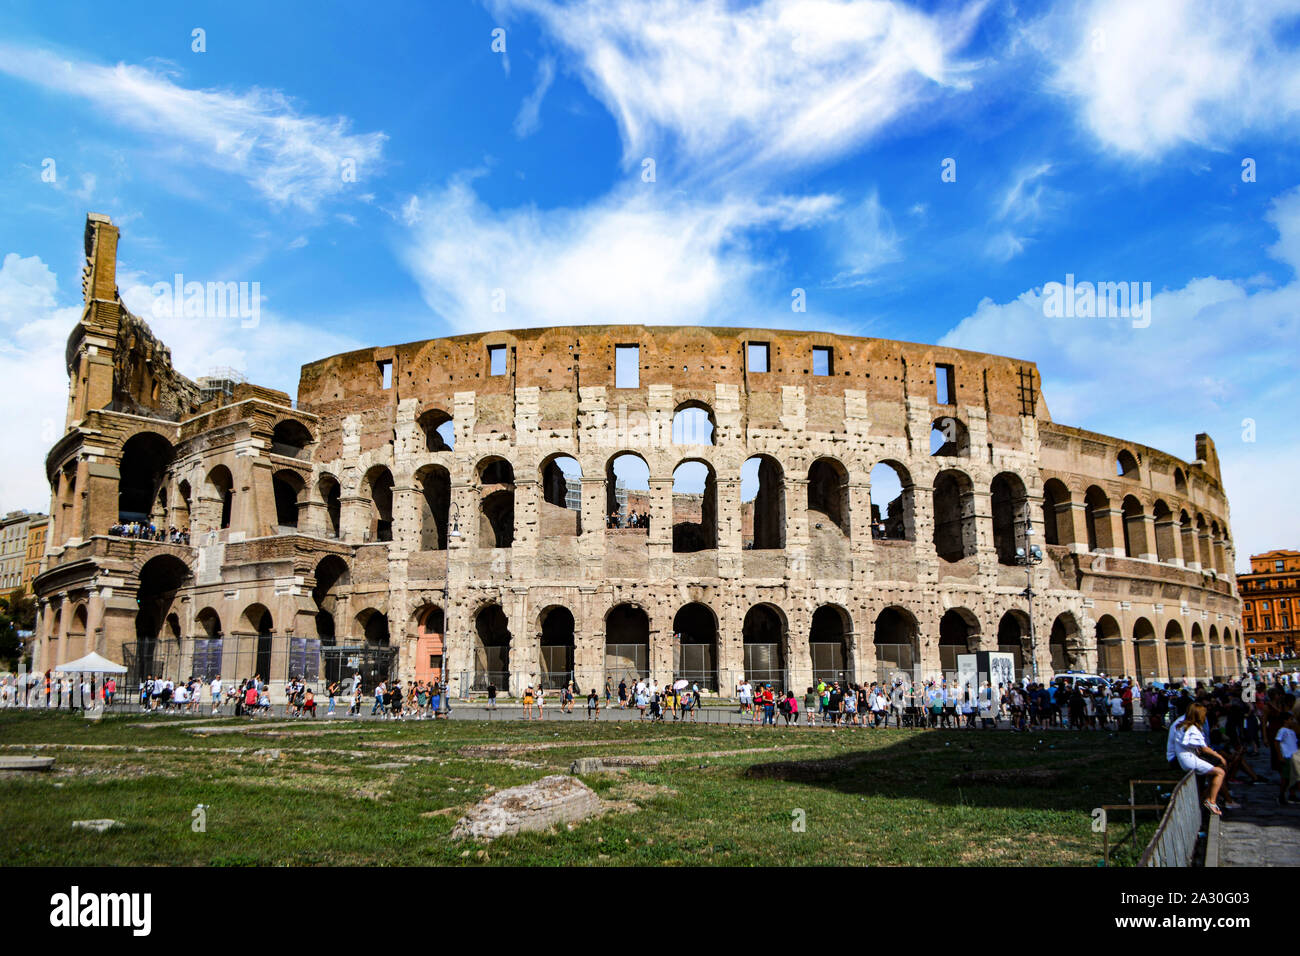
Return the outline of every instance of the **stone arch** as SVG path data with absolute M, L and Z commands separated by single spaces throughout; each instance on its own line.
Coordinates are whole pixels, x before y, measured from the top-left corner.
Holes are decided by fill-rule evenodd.
M 329 473 L 322 473 L 317 482 L 317 493 L 324 507 L 325 535 L 332 538 L 338 538 L 341 534 L 341 485 L 337 478 Z
M 807 490 L 807 510 L 809 514 L 808 527 L 813 528 L 819 525 L 818 517 L 824 517 L 827 523 L 841 531 L 846 537 L 851 534 L 849 478 L 848 470 L 841 461 L 832 457 L 824 456 L 816 459 L 809 468 Z
M 370 521 L 367 536 L 368 541 L 387 542 L 392 541 L 393 524 L 393 494 L 394 482 L 391 471 L 384 465 L 374 465 L 365 473 L 364 483 L 371 505 Z
M 1185 642 L 1181 624 L 1176 620 L 1169 620 L 1166 625 L 1164 633 L 1164 639 L 1168 671 L 1169 681 L 1185 681 L 1188 676 L 1188 665 Z
M 1139 684 L 1144 685 L 1152 680 L 1164 676 L 1164 667 L 1160 657 L 1154 625 L 1146 617 L 1140 617 L 1134 622 L 1133 634 L 1136 675 Z
M 391 630 L 388 614 L 372 606 L 364 608 L 355 615 L 355 621 L 357 629 L 366 646 L 372 648 L 386 648 L 391 646 Z
M 455 429 L 453 416 L 441 408 L 432 408 L 422 413 L 416 420 L 416 424 L 424 439 L 425 450 L 429 452 L 441 452 L 454 450 L 455 440 Z
M 701 689 L 718 690 L 718 679 L 719 623 L 716 613 L 706 603 L 696 601 L 685 604 L 676 613 L 673 620 L 674 680 L 684 679 L 699 684 Z
M 1211 570 L 1213 566 L 1209 534 L 1209 526 L 1203 514 L 1198 512 L 1195 517 L 1196 551 L 1201 569 L 1206 570 Z
M 88 611 L 86 602 L 78 602 L 74 608 L 69 621 L 66 645 L 66 660 L 75 660 L 89 653 L 92 649 L 88 644 Z
M 337 620 L 341 611 L 340 602 L 346 589 L 350 588 L 350 570 L 346 561 L 340 555 L 326 555 L 318 562 L 314 571 L 314 584 L 311 595 L 317 608 L 315 619 L 317 636 L 325 647 L 335 645 L 337 638 Z
M 1024 543 L 1022 538 L 1023 526 L 1029 517 L 1028 504 L 1028 495 L 1024 481 L 1013 472 L 1002 472 L 995 476 L 990 485 L 993 537 L 999 563 L 1006 565 L 1017 565 L 1017 550 Z
M 1085 524 L 1089 551 L 1112 551 L 1114 546 L 1110 516 L 1110 502 L 1108 497 L 1100 487 L 1093 485 L 1088 488 L 1084 495 Z
M 616 686 L 621 679 L 630 685 L 639 677 L 648 677 L 650 671 L 649 648 L 650 619 L 645 609 L 629 602 L 622 602 L 610 608 L 605 617 L 605 680 Z
M 758 454 L 748 458 L 742 465 L 742 493 L 741 498 L 743 547 L 755 550 L 777 550 L 785 548 L 786 506 L 784 471 L 777 458 L 767 454 Z M 745 490 L 750 480 L 754 481 L 754 495 L 746 499 Z
M 276 512 L 276 524 L 278 530 L 295 530 L 299 527 L 300 511 L 306 487 L 304 480 L 296 471 L 289 469 L 280 469 L 272 474 L 272 483 Z
M 688 553 L 716 549 L 718 545 L 716 476 L 712 465 L 702 459 L 683 459 L 674 470 L 672 502 L 673 514 L 673 553 Z
M 445 614 L 443 608 L 436 604 L 423 603 L 413 612 L 416 629 L 415 669 L 415 680 L 435 683 L 443 681 L 445 668 Z
M 573 456 L 563 453 L 555 453 L 547 457 L 542 463 L 539 470 L 539 530 L 543 540 L 553 537 L 571 537 L 580 535 L 582 531 L 582 466 Z
M 420 551 L 447 550 L 451 500 L 451 478 L 448 469 L 440 465 L 431 464 L 421 467 L 415 474 L 414 479 L 419 494 L 418 498 L 420 515 Z
M 539 644 L 538 673 L 541 686 L 548 689 L 562 689 L 574 678 L 574 667 L 576 623 L 572 611 L 563 605 L 551 604 L 542 608 L 537 617 Z
M 1173 474 L 1174 484 L 1176 493 L 1183 495 L 1187 495 L 1187 482 L 1185 473 L 1181 467 L 1176 467 Z
M 240 618 L 243 625 L 254 637 L 253 656 L 253 676 L 263 680 L 269 680 L 271 676 L 272 658 L 274 635 L 274 622 L 272 614 L 265 605 L 256 602 L 246 607 Z
M 672 443 L 678 445 L 716 445 L 717 425 L 713 409 L 708 403 L 697 399 L 691 399 L 679 403 L 674 411 L 672 423 Z
M 1060 479 L 1052 478 L 1044 482 L 1042 510 L 1042 518 L 1044 529 L 1044 540 L 1046 545 L 1068 545 L 1075 544 L 1072 514 L 1073 506 L 1073 497 L 1068 487 Z
M 1191 646 L 1196 673 L 1202 680 L 1208 680 L 1212 667 L 1210 656 L 1210 646 L 1204 631 L 1199 622 L 1193 622 L 1190 632 Z
M 480 497 L 479 546 L 483 548 L 511 548 L 514 540 L 515 480 L 513 466 L 505 459 L 499 456 L 489 456 L 479 461 L 476 467 Z
M 899 461 L 888 459 L 876 463 L 869 474 L 872 529 L 872 538 L 882 540 L 915 540 L 915 487 L 909 470 Z
M 275 424 L 272 431 L 271 453 L 288 457 L 299 458 L 307 457 L 303 454 L 314 442 L 314 436 L 305 424 L 294 418 L 285 418 Z
M 195 615 L 195 627 L 194 636 L 191 642 L 190 673 L 203 680 L 212 680 L 221 675 L 223 659 L 224 638 L 220 616 L 213 607 L 207 606 Z
M 1179 516 L 1179 533 L 1181 538 L 1183 559 L 1185 565 L 1194 565 L 1199 566 L 1199 560 L 1197 540 L 1195 530 L 1190 516 L 1186 510 L 1181 510 Z
M 1012 654 L 1015 660 L 1015 670 L 1018 676 L 1033 670 L 1032 651 L 1030 644 L 1030 623 L 1028 615 L 1019 609 L 1007 609 L 999 619 L 997 634 L 997 652 Z
M 499 603 L 488 602 L 481 605 L 474 614 L 474 668 L 473 689 L 486 691 L 490 683 L 500 689 L 508 689 L 510 685 L 510 655 L 512 640 L 508 617 Z
M 853 655 L 853 628 L 851 615 L 846 608 L 834 603 L 826 603 L 817 607 L 812 615 L 809 633 L 809 648 L 814 682 L 821 680 L 837 680 L 842 684 L 856 680 Z
M 960 470 L 950 469 L 940 472 L 935 478 L 932 492 L 934 524 L 933 540 L 936 553 L 943 561 L 954 562 L 977 554 L 977 536 L 975 510 L 974 486 L 970 478 Z
M 949 608 L 942 616 L 939 623 L 939 662 L 942 673 L 956 673 L 958 655 L 974 653 L 979 647 L 980 624 L 977 617 L 967 608 Z
M 910 680 L 917 672 L 920 662 L 919 629 L 916 617 L 909 611 L 897 605 L 892 605 L 883 609 L 877 616 L 874 624 L 873 645 L 875 649 L 876 669 L 876 679 L 882 683 L 891 682 L 897 676 Z
M 1097 620 L 1095 627 L 1095 638 L 1098 649 L 1100 672 L 1108 676 L 1119 677 L 1125 673 L 1124 652 L 1124 641 L 1121 628 L 1113 616 L 1106 614 Z
M 118 522 L 124 524 L 132 522 L 153 523 L 166 527 L 166 514 L 159 514 L 158 500 L 173 460 L 173 448 L 170 441 L 151 430 L 134 433 L 123 445 L 119 470 L 118 493 Z
M 1146 531 L 1146 518 L 1144 508 L 1136 496 L 1127 494 L 1121 502 L 1124 552 L 1127 557 L 1135 558 L 1150 552 Z
M 766 602 L 753 605 L 747 611 L 742 624 L 743 677 L 756 687 L 769 682 L 778 693 L 788 688 L 788 624 L 785 614 L 778 606 Z
M 1057 615 L 1053 622 L 1049 637 L 1049 651 L 1053 673 L 1086 670 L 1086 658 L 1081 626 L 1076 616 L 1071 612 L 1066 611 Z
M 645 514 L 649 512 L 650 489 L 649 481 L 650 473 L 649 465 L 641 454 L 624 450 L 615 453 L 608 458 L 605 466 L 606 488 L 606 499 L 605 510 L 607 527 L 613 526 L 626 527 L 631 513 Z
M 935 457 L 970 457 L 970 441 L 968 428 L 965 423 L 955 416 L 943 416 L 932 421 L 930 440 L 930 456 Z
M 1178 530 L 1174 515 L 1169 505 L 1162 499 L 1157 499 L 1153 505 L 1153 518 L 1156 556 L 1158 561 L 1167 563 L 1175 560 L 1178 554 L 1177 543 Z
M 1116 476 L 1137 481 L 1140 477 L 1137 458 L 1127 449 L 1121 449 L 1116 456 Z

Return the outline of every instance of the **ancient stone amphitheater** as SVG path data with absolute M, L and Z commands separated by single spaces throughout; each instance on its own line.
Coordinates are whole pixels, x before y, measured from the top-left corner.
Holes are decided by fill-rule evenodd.
M 980 650 L 1011 652 L 1021 670 L 1043 676 L 1068 669 L 1179 679 L 1239 671 L 1243 652 L 1227 503 L 1211 438 L 1195 436 L 1195 460 L 1052 422 L 1033 362 L 931 346 L 813 332 L 694 327 L 597 326 L 492 332 L 366 349 L 305 364 L 296 398 L 226 376 L 191 381 L 172 369 L 169 352 L 121 302 L 114 282 L 118 231 L 105 216 L 89 216 L 86 231 L 85 312 L 66 345 L 70 387 L 66 431 L 47 455 L 54 525 L 40 578 L 38 667 L 51 669 L 92 649 L 128 664 L 132 674 L 263 676 L 275 689 L 290 676 L 447 677 L 455 693 L 575 680 L 581 690 L 636 674 L 691 679 L 727 694 L 742 675 L 803 688 L 819 675 L 862 680 L 953 669 L 958 655 Z M 133 522 L 178 531 L 153 541 L 109 532 Z

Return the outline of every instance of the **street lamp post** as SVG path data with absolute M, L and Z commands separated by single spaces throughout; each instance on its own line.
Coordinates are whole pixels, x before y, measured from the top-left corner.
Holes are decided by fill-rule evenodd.
M 1027 600 L 1028 605 L 1031 660 L 1031 669 L 1034 683 L 1038 683 L 1036 636 L 1032 604 L 1034 593 L 1032 586 L 1032 568 L 1043 561 L 1043 554 L 1041 548 L 1032 542 L 1034 531 L 1031 518 L 1026 514 L 1025 525 L 1025 547 L 1016 548 L 1016 563 L 1025 568 L 1027 577 L 1027 586 L 1021 593 Z
M 447 716 L 450 717 L 451 710 L 450 705 L 450 653 L 448 628 L 450 597 L 450 588 L 451 538 L 461 538 L 461 532 L 459 526 L 460 510 L 457 502 L 453 499 L 449 501 L 450 507 L 449 517 L 451 524 L 448 534 L 447 559 L 444 578 L 443 639 L 442 671 L 441 680 L 443 686 L 442 705 Z M 461 688 L 463 695 L 465 688 Z

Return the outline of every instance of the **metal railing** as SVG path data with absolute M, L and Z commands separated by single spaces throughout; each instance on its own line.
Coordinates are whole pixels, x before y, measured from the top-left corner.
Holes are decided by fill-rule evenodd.
M 1129 803 L 1120 805 L 1102 805 L 1099 830 L 1102 835 L 1103 866 L 1110 866 L 1112 855 L 1128 842 L 1132 844 L 1136 852 L 1139 831 L 1137 817 L 1138 812 L 1160 812 L 1164 814 L 1152 839 L 1152 844 L 1158 839 L 1179 792 L 1184 789 L 1189 777 L 1193 778 L 1191 785 L 1192 805 L 1195 815 L 1195 823 L 1192 832 L 1192 843 L 1193 849 L 1200 821 L 1198 800 L 1194 775 L 1189 774 L 1178 781 L 1163 779 L 1130 779 L 1129 784 Z M 1166 786 L 1173 784 L 1175 788 L 1168 803 L 1140 804 L 1136 803 L 1136 787 L 1145 785 Z M 1117 840 L 1111 840 L 1110 820 L 1112 812 L 1127 813 L 1130 828 Z M 1144 861 L 1151 849 L 1150 843 L 1140 858 Z M 1140 866 L 1148 866 L 1153 864 L 1139 861 Z M 1190 866 L 1190 862 L 1176 865 Z
M 1187 867 L 1192 865 L 1198 839 L 1202 818 L 1199 794 L 1195 773 L 1188 772 L 1176 785 L 1164 814 L 1155 833 L 1141 855 L 1138 865 L 1142 867 Z

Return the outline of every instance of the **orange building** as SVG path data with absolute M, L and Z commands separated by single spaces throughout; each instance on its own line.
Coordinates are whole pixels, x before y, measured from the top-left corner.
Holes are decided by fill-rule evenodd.
M 49 522 L 48 516 L 39 516 L 29 524 L 27 532 L 26 550 L 22 573 L 21 586 L 24 595 L 33 593 L 32 581 L 39 572 L 45 549 Z
M 1251 556 L 1251 573 L 1237 576 L 1243 602 L 1242 621 L 1247 655 L 1266 657 L 1295 656 L 1300 641 L 1300 551 L 1292 550 L 1275 550 Z

